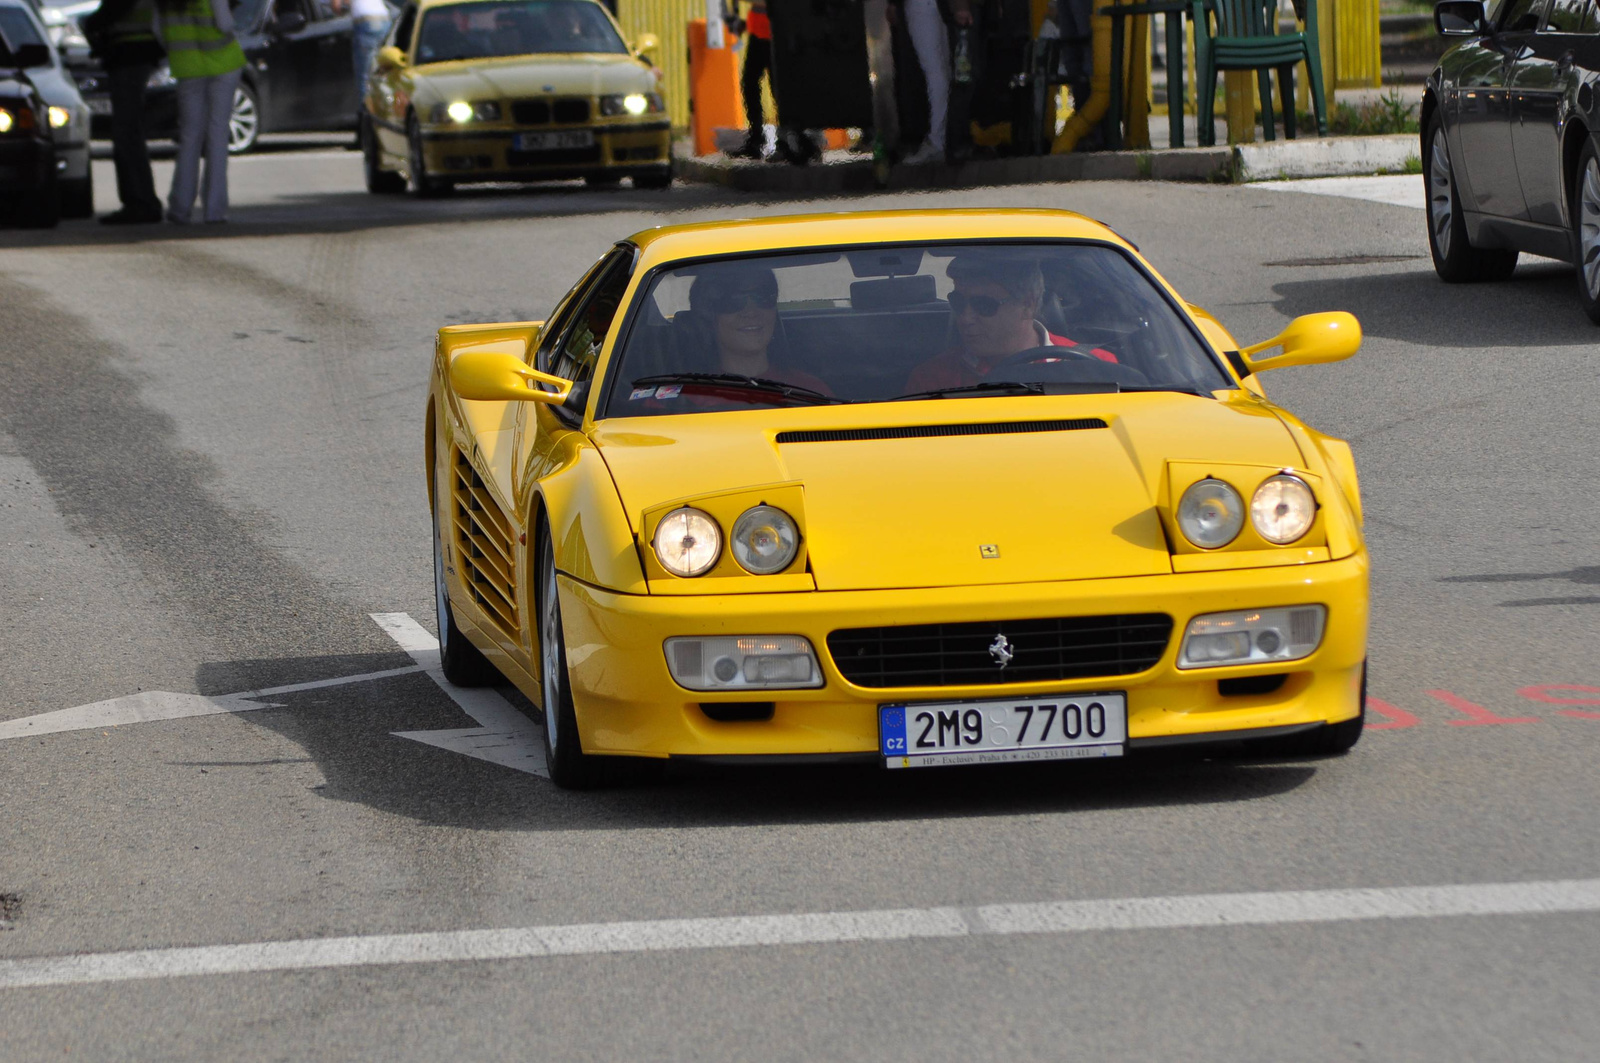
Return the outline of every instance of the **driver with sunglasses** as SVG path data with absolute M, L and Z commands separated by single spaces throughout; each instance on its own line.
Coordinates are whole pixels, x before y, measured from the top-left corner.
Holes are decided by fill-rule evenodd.
M 956 256 L 947 268 L 947 275 L 955 284 L 948 298 L 957 344 L 914 369 L 906 381 L 907 392 L 918 393 L 979 384 L 998 363 L 1025 350 L 1050 346 L 1079 348 L 1075 341 L 1049 332 L 1036 318 L 1044 296 L 1044 281 L 1036 261 L 978 252 Z M 1114 354 L 1099 348 L 1075 351 L 1109 362 L 1117 362 Z

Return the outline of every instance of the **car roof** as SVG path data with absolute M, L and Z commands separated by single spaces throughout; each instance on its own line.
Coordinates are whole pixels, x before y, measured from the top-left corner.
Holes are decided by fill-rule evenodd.
M 1105 224 L 1066 210 L 1022 208 L 1016 209 L 940 209 L 819 213 L 656 227 L 635 234 L 627 240 L 642 249 L 645 265 L 725 254 L 765 252 L 799 248 L 884 243 L 918 243 L 969 240 L 1077 239 L 1107 242 L 1134 249 Z

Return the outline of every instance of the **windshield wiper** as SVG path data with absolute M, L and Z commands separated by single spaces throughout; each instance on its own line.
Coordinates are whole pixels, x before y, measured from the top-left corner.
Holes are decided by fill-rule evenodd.
M 636 388 L 660 385 L 709 384 L 742 389 L 777 393 L 789 398 L 804 400 L 811 404 L 838 404 L 845 401 L 812 389 L 768 378 L 749 376 L 741 374 L 686 372 L 649 376 L 633 380 L 631 386 Z
M 1125 384 L 1113 381 L 1069 382 L 1023 381 L 985 381 L 979 383 L 901 395 L 890 401 L 901 401 L 989 394 L 1027 394 L 1050 395 L 1107 394 L 1142 392 L 1176 392 L 1206 396 L 1206 393 L 1190 386 Z

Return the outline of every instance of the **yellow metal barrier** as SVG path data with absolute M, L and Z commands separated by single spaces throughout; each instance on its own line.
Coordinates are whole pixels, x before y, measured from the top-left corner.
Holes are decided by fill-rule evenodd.
M 666 97 L 669 117 L 674 127 L 680 129 L 688 127 L 690 93 L 688 49 L 686 29 L 689 20 L 705 16 L 705 0 L 618 0 L 618 19 L 630 41 L 647 32 L 655 34 L 661 42 L 660 50 L 651 58 L 663 72 L 662 89 Z
M 1324 55 L 1324 68 L 1335 88 L 1354 88 L 1377 87 L 1381 85 L 1381 60 L 1378 0 L 1319 0 L 1319 10 L 1324 1 L 1331 10 L 1333 28 L 1332 39 L 1333 63 L 1329 64 Z

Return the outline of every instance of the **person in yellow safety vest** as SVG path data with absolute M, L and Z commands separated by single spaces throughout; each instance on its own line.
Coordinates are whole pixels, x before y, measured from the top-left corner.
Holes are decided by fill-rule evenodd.
M 82 22 L 93 52 L 106 68 L 111 108 L 111 134 L 117 189 L 122 208 L 99 219 L 106 225 L 160 223 L 164 213 L 156 191 L 148 152 L 145 116 L 145 89 L 165 53 L 153 29 L 154 0 L 107 0 Z
M 229 122 L 246 57 L 234 34 L 234 21 L 227 0 L 156 0 L 157 24 L 167 51 L 170 70 L 176 81 L 179 126 L 176 164 L 166 210 L 169 222 L 188 224 L 195 205 L 201 157 L 205 160 L 203 216 L 208 224 L 226 221 L 228 206 L 227 173 Z

